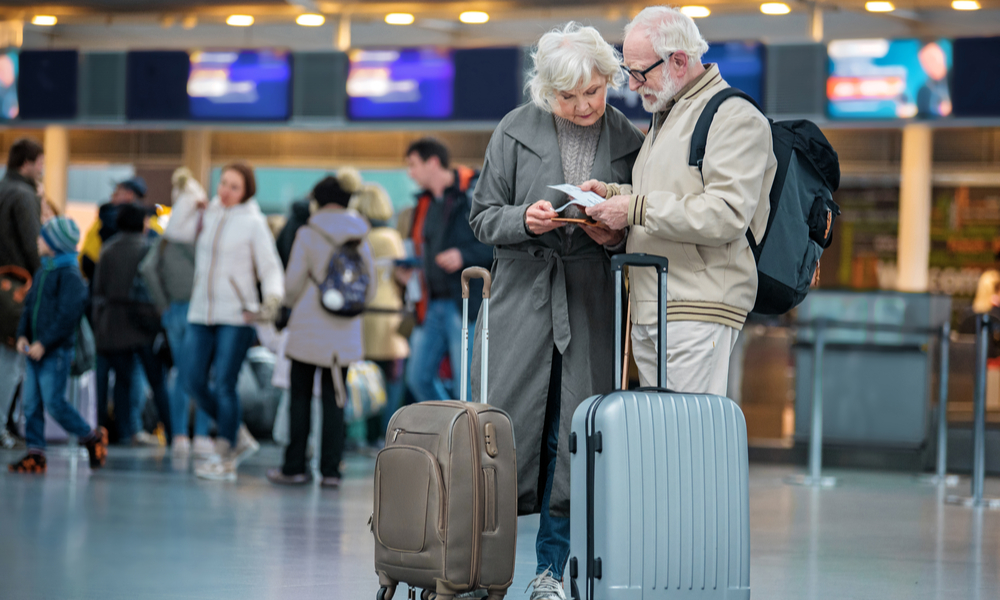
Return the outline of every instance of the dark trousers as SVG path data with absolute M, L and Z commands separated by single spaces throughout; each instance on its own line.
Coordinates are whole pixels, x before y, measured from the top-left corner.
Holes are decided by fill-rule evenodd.
M 153 397 L 160 421 L 164 424 L 168 445 L 172 439 L 169 397 L 166 389 L 164 366 L 150 347 L 132 351 L 113 352 L 104 354 L 110 367 L 117 374 L 113 393 L 116 421 L 120 429 L 128 431 L 131 420 L 131 402 L 134 379 L 131 375 L 137 358 L 142 367 L 153 393 Z M 101 398 L 99 398 L 99 414 L 107 411 L 102 411 Z M 106 397 L 104 400 L 106 409 Z
M 330 368 L 321 368 L 314 365 L 292 360 L 290 379 L 289 444 L 286 449 L 284 465 L 281 472 L 286 475 L 300 475 L 308 472 L 306 452 L 311 423 L 311 404 L 315 372 L 318 367 L 321 373 L 322 425 L 320 470 L 323 477 L 340 477 L 340 464 L 343 452 L 345 428 L 343 408 L 337 405 L 332 377 Z M 346 380 L 347 368 L 343 367 L 338 375 Z

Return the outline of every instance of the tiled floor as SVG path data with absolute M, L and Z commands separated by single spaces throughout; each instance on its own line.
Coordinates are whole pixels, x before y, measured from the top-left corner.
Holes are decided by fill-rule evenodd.
M 258 599 L 373 600 L 378 584 L 372 568 L 372 539 L 366 524 L 371 510 L 371 458 L 350 457 L 343 489 L 335 491 L 307 488 L 276 488 L 263 479 L 264 470 L 280 461 L 278 448 L 267 447 L 244 467 L 236 485 L 196 481 L 188 468 L 153 450 L 112 449 L 107 469 L 91 476 L 84 459 L 73 460 L 66 449 L 53 451 L 47 476 L 16 476 L 0 472 L 0 600 L 253 600 Z M 1000 599 L 1000 513 L 942 505 L 937 489 L 920 486 L 912 476 L 896 473 L 840 472 L 840 486 L 826 491 L 789 487 L 781 481 L 793 468 L 751 466 L 752 598 L 769 600 L 854 599 Z M 510 597 L 520 600 L 534 569 L 533 541 L 537 517 L 521 519 L 517 573 Z M 987 491 L 1000 496 L 1000 481 L 988 481 Z M 18 453 L 3 451 L 0 456 L 4 463 L 17 459 Z

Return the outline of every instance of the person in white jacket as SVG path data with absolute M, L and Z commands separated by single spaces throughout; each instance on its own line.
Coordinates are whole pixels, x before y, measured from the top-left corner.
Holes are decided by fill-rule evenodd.
M 238 373 L 255 336 L 251 322 L 272 320 L 284 296 L 284 275 L 274 242 L 265 218 L 254 198 L 256 187 L 254 173 L 249 165 L 234 162 L 223 169 L 216 197 L 205 206 L 203 202 L 171 217 L 177 221 L 173 236 L 196 241 L 195 277 L 188 317 L 190 328 L 184 351 L 189 367 L 185 383 L 202 408 L 216 421 L 218 428 L 217 455 L 194 471 L 200 478 L 235 481 L 237 464 L 259 448 L 246 429 L 240 427 L 241 411 L 236 388 Z M 209 372 L 214 372 L 213 386 L 209 386 Z

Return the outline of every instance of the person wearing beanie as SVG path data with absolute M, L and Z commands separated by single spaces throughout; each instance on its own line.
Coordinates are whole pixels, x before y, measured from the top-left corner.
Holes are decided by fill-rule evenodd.
M 44 428 L 46 411 L 65 430 L 86 445 L 92 470 L 105 465 L 107 449 L 107 431 L 102 427 L 92 428 L 67 400 L 66 393 L 78 324 L 83 315 L 87 293 L 77 265 L 76 249 L 80 236 L 76 222 L 64 217 L 54 217 L 42 226 L 37 245 L 42 265 L 35 275 L 32 286 L 26 298 L 18 329 L 17 351 L 27 357 L 23 399 L 26 421 L 26 440 L 29 454 L 9 466 L 9 471 L 15 473 L 44 473 L 47 469 Z
M 116 183 L 109 202 L 100 207 L 97 219 L 85 236 L 81 254 L 81 268 L 86 278 L 92 281 L 97 262 L 104 244 L 118 232 L 117 218 L 121 205 L 142 203 L 148 190 L 145 180 L 139 176 L 134 176 L 123 181 Z M 153 218 L 150 222 L 151 227 L 157 233 L 161 233 L 159 226 Z
M 297 231 L 285 277 L 284 315 L 290 313 L 289 319 L 279 319 L 278 328 L 287 327 L 286 357 L 291 359 L 289 421 L 289 443 L 282 468 L 269 470 L 267 478 L 277 484 L 304 484 L 313 480 L 306 456 L 311 417 L 312 395 L 317 368 L 321 371 L 322 426 L 320 464 L 321 486 L 338 487 L 340 483 L 340 465 L 344 443 L 344 397 L 337 398 L 336 389 L 342 390 L 349 363 L 363 360 L 362 316 L 343 317 L 330 314 L 320 303 L 319 283 L 326 279 L 331 256 L 346 244 L 356 243 L 370 280 L 375 281 L 375 266 L 367 236 L 370 228 L 366 221 L 347 207 L 361 185 L 360 175 L 353 169 L 341 169 L 337 176 L 327 176 L 314 187 L 313 195 L 318 207 L 306 225 Z M 368 285 L 366 302 L 374 298 L 376 285 Z
M 137 269 L 152 245 L 145 234 L 147 209 L 134 203 L 119 205 L 116 220 L 117 234 L 104 245 L 92 281 L 92 313 L 91 317 L 98 357 L 117 373 L 132 373 L 137 361 L 143 370 L 150 385 L 159 416 L 165 427 L 168 444 L 171 438 L 169 395 L 166 390 L 163 365 L 153 350 L 155 339 L 161 328 L 159 314 Z M 116 378 L 113 393 L 119 444 L 130 444 L 137 433 L 132 416 L 135 376 Z M 107 393 L 98 397 L 98 413 L 103 421 L 107 414 Z

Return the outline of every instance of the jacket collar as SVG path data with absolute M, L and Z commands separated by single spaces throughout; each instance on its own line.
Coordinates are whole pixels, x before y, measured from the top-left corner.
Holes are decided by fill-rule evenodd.
M 511 121 L 505 132 L 534 153 L 542 157 L 553 153 L 559 156 L 558 139 L 553 115 L 530 103 L 517 108 L 511 115 Z M 614 106 L 608 105 L 603 118 L 601 134 L 598 145 L 598 158 L 605 151 L 613 162 L 635 151 L 641 144 L 641 138 L 637 138 L 631 130 L 631 124 Z M 593 177 L 598 178 L 596 172 Z
M 691 82 L 675 97 L 675 101 L 688 100 L 694 98 L 704 92 L 705 90 L 722 81 L 722 78 L 717 64 L 710 63 L 706 65 L 706 71 Z
M 8 179 L 29 185 L 37 194 L 37 182 L 25 176 L 18 172 L 12 170 L 8 170 L 4 177 Z

